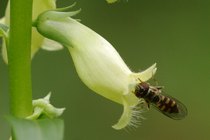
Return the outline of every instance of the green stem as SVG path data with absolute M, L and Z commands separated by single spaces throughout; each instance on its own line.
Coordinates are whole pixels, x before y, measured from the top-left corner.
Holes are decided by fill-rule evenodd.
M 10 3 L 10 24 L 9 45 L 7 49 L 8 51 L 9 80 L 10 100 L 10 107 L 11 113 L 15 116 L 24 118 L 32 113 L 32 97 L 31 74 L 31 34 L 32 12 L 32 0 L 11 0 Z

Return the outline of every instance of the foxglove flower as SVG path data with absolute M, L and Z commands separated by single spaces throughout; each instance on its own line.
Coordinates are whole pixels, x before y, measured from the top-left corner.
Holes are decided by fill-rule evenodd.
M 41 14 L 38 18 L 34 24 L 39 32 L 44 36 L 56 41 L 67 47 L 71 55 L 78 74 L 80 78 L 85 84 L 88 87 L 95 92 L 106 98 L 123 105 L 124 110 L 122 115 L 118 122 L 112 127 L 116 129 L 121 129 L 129 125 L 135 125 L 140 114 L 141 110 L 138 110 L 136 106 L 141 102 L 133 93 L 137 84 L 141 81 L 147 81 L 155 74 L 156 70 L 156 63 L 143 72 L 137 73 L 132 72 L 127 66 L 113 46 L 101 36 L 89 28 L 77 21 L 69 17 L 74 15 L 78 13 L 78 11 L 74 12 L 48 11 Z
M 58 50 L 62 49 L 62 46 L 54 41 L 47 39 L 42 36 L 34 29 L 32 31 L 31 56 L 32 58 L 35 54 L 39 49 L 39 48 L 43 48 L 43 49 L 51 51 Z M 33 20 L 37 18 L 38 15 L 44 11 L 51 9 L 55 9 L 56 7 L 56 1 L 54 0 L 34 0 L 33 3 L 33 14 L 32 16 Z M 8 25 L 9 27 L 10 21 L 10 2 L 8 2 L 6 10 L 5 15 L 4 17 L 0 19 L 0 23 L 3 24 Z M 4 42 L 2 46 L 2 54 L 3 58 L 6 63 L 8 62 L 7 56 L 7 52 L 5 42 Z

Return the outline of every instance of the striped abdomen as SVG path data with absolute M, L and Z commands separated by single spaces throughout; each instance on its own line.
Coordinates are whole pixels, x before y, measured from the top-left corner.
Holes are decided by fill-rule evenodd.
M 179 111 L 176 101 L 168 97 L 163 95 L 159 95 L 160 99 L 159 102 L 153 103 L 158 107 L 156 108 L 160 108 L 158 109 L 164 112 L 171 113 L 179 113 Z

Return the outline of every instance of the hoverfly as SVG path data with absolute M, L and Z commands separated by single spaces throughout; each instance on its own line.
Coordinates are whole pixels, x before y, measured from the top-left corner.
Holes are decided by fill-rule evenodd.
M 187 113 L 187 108 L 181 102 L 174 98 L 167 95 L 162 94 L 162 88 L 164 87 L 158 86 L 150 86 L 150 84 L 142 81 L 139 78 L 140 82 L 140 83 L 136 85 L 135 91 L 134 92 L 135 96 L 139 98 L 143 98 L 146 102 L 148 106 L 149 109 L 150 105 L 150 104 L 156 108 L 162 113 L 170 118 L 174 119 L 175 120 L 180 120 L 186 117 Z

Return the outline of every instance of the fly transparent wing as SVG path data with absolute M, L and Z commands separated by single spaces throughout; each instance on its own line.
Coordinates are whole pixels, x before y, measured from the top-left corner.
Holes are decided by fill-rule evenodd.
M 162 98 L 160 102 L 160 106 L 157 104 L 152 103 L 152 106 L 162 113 L 163 114 L 175 120 L 180 120 L 186 117 L 188 113 L 187 109 L 185 105 L 175 98 L 172 97 L 168 95 L 162 94 L 161 96 L 165 98 Z M 171 101 L 167 103 L 165 99 L 166 99 L 169 98 L 170 100 Z M 175 103 L 173 106 L 172 103 Z M 163 107 L 164 105 L 165 107 L 165 108 Z

